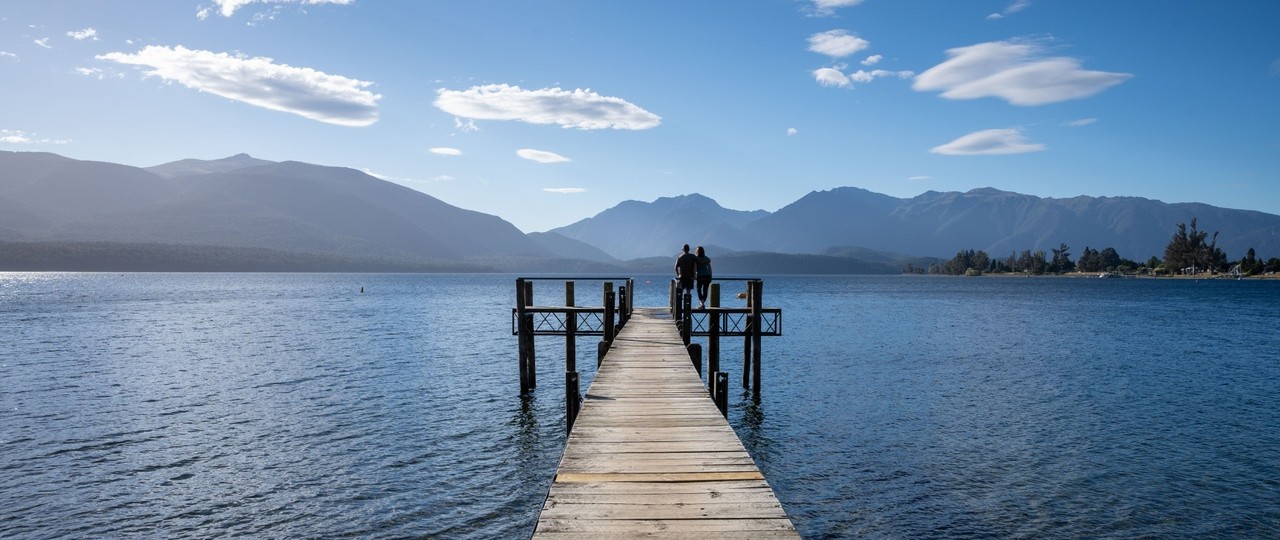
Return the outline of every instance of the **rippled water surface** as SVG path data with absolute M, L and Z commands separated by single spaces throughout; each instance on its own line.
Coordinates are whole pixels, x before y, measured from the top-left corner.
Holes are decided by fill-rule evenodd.
M 0 274 L 0 538 L 320 536 L 518 538 L 530 533 L 563 448 L 563 341 L 539 340 L 539 391 L 519 398 L 515 340 L 509 333 L 514 276 L 198 274 Z M 760 465 L 801 533 L 809 538 L 1279 537 L 1280 519 L 1280 282 L 780 276 L 766 278 L 765 303 L 784 308 L 784 337 L 765 338 L 763 400 L 731 395 L 731 422 Z M 665 304 L 665 278 L 638 279 L 639 305 Z M 578 366 L 590 382 L 595 347 L 581 337 Z M 559 283 L 538 282 L 538 304 L 563 300 Z M 599 303 L 599 283 L 578 282 L 579 304 Z M 725 366 L 741 351 L 728 344 Z

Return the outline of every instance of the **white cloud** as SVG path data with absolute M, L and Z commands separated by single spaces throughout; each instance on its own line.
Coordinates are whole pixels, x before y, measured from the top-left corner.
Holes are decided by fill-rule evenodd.
M 1280 75 L 1280 58 L 1272 62 L 1269 68 L 1269 76 L 1274 77 Z
M 437 182 L 450 182 L 456 180 L 456 178 L 452 176 L 446 175 L 439 175 L 432 178 L 432 181 Z
M 788 128 L 786 131 L 786 135 L 791 136 L 798 134 L 798 130 L 795 128 Z
M 874 65 L 879 62 L 883 59 L 883 55 L 875 54 L 877 55 L 872 55 L 863 60 L 861 63 L 864 66 L 870 66 Z
M 544 188 L 543 191 L 552 193 L 565 194 L 573 194 L 582 193 L 586 191 L 584 188 Z
M 454 148 L 444 147 L 436 147 L 429 150 L 432 153 L 441 155 L 452 156 L 457 156 L 462 155 L 462 151 L 458 149 Z
M 269 4 L 292 3 L 307 5 L 332 4 L 345 5 L 353 4 L 355 0 L 213 0 L 216 8 L 216 12 L 224 17 L 231 17 L 239 8 L 256 3 Z M 215 12 L 213 7 L 201 7 L 197 13 L 197 18 L 204 19 Z
M 917 181 L 915 182 L 923 181 L 927 181 L 932 179 L 932 177 L 930 176 L 912 176 L 907 178 L 910 181 Z
M 0 144 L 66 144 L 71 141 L 43 138 L 37 138 L 35 134 L 16 130 L 0 129 Z
M 105 74 L 103 70 L 98 68 L 92 68 L 76 67 L 75 72 L 82 75 L 96 78 L 100 80 L 105 79 Z
M 1005 155 L 1043 151 L 1047 148 L 1043 145 L 1028 142 L 1020 129 L 1008 128 L 1010 129 L 991 129 L 979 131 L 963 136 L 943 145 L 932 148 L 929 152 L 946 155 Z
M 1080 127 L 1087 126 L 1093 124 L 1097 122 L 1097 118 L 1083 118 L 1066 122 L 1064 125 L 1070 127 Z
M 850 87 L 851 85 L 849 78 L 840 71 L 833 68 L 820 68 L 812 72 L 816 81 L 823 86 Z
M 851 34 L 846 30 L 839 29 L 813 34 L 808 38 L 809 44 L 808 50 L 835 58 L 839 58 L 850 55 L 870 47 L 870 43 L 866 40 Z
M 815 16 L 828 16 L 833 15 L 836 8 L 855 6 L 860 4 L 865 0 L 812 0 L 813 6 L 810 13 Z
M 1032 106 L 1088 97 L 1132 78 L 1131 74 L 1083 70 L 1079 60 L 1067 57 L 1042 58 L 1043 48 L 1029 43 L 1001 42 L 990 42 L 969 46 L 947 50 L 950 59 L 921 73 L 916 79 L 913 88 L 919 91 L 941 91 L 941 96 L 950 99 L 975 99 L 985 97 L 997 97 L 1015 105 Z
M 541 163 L 555 163 L 568 162 L 571 160 L 553 152 L 531 149 L 519 149 L 516 153 L 521 158 Z
M 902 79 L 908 79 L 915 75 L 913 71 L 906 71 L 872 70 L 873 71 L 859 70 L 847 75 L 834 68 L 821 68 L 813 72 L 816 81 L 823 86 L 851 87 L 853 83 L 869 83 L 878 78 L 889 77 L 896 77 Z
M 1020 11 L 1030 6 L 1031 2 L 1030 0 L 1014 0 L 1001 12 L 993 13 L 985 17 L 989 20 L 996 20 L 1004 18 L 1004 17 Z
M 80 40 L 91 39 L 94 41 L 98 41 L 97 32 L 95 29 L 90 27 L 79 31 L 70 31 L 66 32 L 66 35 L 79 41 Z
M 459 118 L 454 117 L 455 128 L 464 133 L 480 131 L 474 120 L 469 120 L 464 122 Z
M 638 130 L 653 128 L 661 123 L 660 117 L 620 98 L 603 96 L 588 89 L 563 90 L 559 87 L 530 90 L 504 84 L 475 86 L 466 90 L 439 89 L 435 106 L 448 113 L 465 118 L 485 120 L 515 120 L 536 124 L 553 124 L 568 128 L 587 130 L 608 128 Z
M 39 46 L 48 49 L 54 48 L 48 43 L 50 38 L 46 37 L 40 39 L 34 40 L 34 43 Z
M 0 51 L 0 58 L 6 58 L 13 59 L 17 60 L 18 56 L 17 54 L 6 51 Z
M 309 68 L 302 68 L 276 63 L 268 57 L 247 57 L 178 47 L 148 46 L 135 54 L 113 53 L 98 55 L 97 59 L 148 67 L 145 77 L 158 77 L 166 81 L 177 82 L 190 88 L 273 110 L 291 113 L 322 122 L 346 126 L 369 126 L 377 121 L 377 102 L 382 96 L 365 89 L 373 83 L 325 73 Z

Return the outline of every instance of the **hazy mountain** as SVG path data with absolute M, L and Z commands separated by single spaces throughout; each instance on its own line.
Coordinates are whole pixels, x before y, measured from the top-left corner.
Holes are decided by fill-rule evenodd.
M 171 178 L 232 171 L 249 167 L 271 164 L 275 162 L 254 158 L 247 154 L 242 153 L 230 157 L 214 160 L 185 159 L 145 168 L 145 170 L 166 178 Z
M 1068 199 L 1043 198 L 985 188 L 963 192 L 928 192 L 911 199 L 904 199 L 888 213 L 863 214 L 863 208 L 836 209 L 832 215 L 848 215 L 849 225 L 838 235 L 809 236 L 809 242 L 816 244 L 837 242 L 878 249 L 946 257 L 961 249 L 981 249 L 996 257 L 1027 249 L 1052 249 L 1065 242 L 1077 256 L 1086 246 L 1098 249 L 1111 246 L 1127 258 L 1143 260 L 1152 256 L 1161 256 L 1177 225 L 1197 218 L 1201 230 L 1219 231 L 1218 244 L 1232 258 L 1241 256 L 1251 246 L 1263 253 L 1280 253 L 1280 216 L 1251 211 L 1220 208 L 1196 203 L 1169 204 L 1142 198 L 1075 197 Z M 783 207 L 770 218 L 786 222 L 805 222 L 814 216 L 813 208 L 798 212 Z
M 0 209 L 6 210 L 0 218 L 0 235 L 9 240 L 56 242 L 95 242 L 221 246 L 400 260 L 457 262 L 474 257 L 551 257 L 550 252 L 498 217 L 454 207 L 425 194 L 347 168 L 327 167 L 295 162 L 264 162 L 243 155 L 207 162 L 188 160 L 165 165 L 169 178 L 144 169 L 105 163 L 72 160 L 51 154 L 0 152 Z
M 761 210 L 751 212 L 725 209 L 713 200 L 698 194 L 658 198 L 651 203 L 629 200 L 585 220 L 550 231 L 597 247 L 618 259 L 631 259 L 664 254 L 676 254 L 682 244 L 705 245 L 714 243 L 733 246 L 746 244 L 747 240 L 741 233 L 742 227 L 769 214 Z
M 1197 218 L 1200 230 L 1219 231 L 1218 244 L 1231 258 L 1238 258 L 1251 247 L 1264 257 L 1280 253 L 1280 216 L 1253 211 L 1227 209 L 1196 203 L 1171 204 L 1135 197 L 1077 197 L 1066 199 L 1043 198 L 986 188 L 964 192 L 928 192 L 909 199 L 901 199 L 858 188 L 846 187 L 811 193 L 775 212 L 734 213 L 699 195 L 696 206 L 720 210 L 700 213 L 695 227 L 672 227 L 672 199 L 660 199 L 651 204 L 630 201 L 557 231 L 600 247 L 620 258 L 671 256 L 679 238 L 692 243 L 717 244 L 728 250 L 827 255 L 892 264 L 911 262 L 911 256 L 948 258 L 963 249 L 980 249 L 1000 258 L 1015 250 L 1050 250 L 1066 242 L 1074 258 L 1086 248 L 1114 247 L 1122 256 L 1137 260 L 1160 256 L 1178 224 Z M 734 221 L 716 218 L 725 215 L 738 217 Z
M 577 259 L 589 261 L 609 263 L 615 263 L 619 261 L 600 249 L 578 240 L 572 239 L 555 232 L 536 232 L 526 235 L 532 240 L 556 257 L 564 259 Z

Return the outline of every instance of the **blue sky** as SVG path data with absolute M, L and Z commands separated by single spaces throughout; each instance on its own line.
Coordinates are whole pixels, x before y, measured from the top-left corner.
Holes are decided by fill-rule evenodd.
M 989 187 L 1046 197 L 1133 196 L 1280 213 L 1280 1 L 1202 2 L 1070 0 L 913 0 L 589 1 L 187 0 L 127 1 L 4 0 L 0 2 L 0 148 L 146 166 L 187 158 L 215 159 L 243 152 L 274 161 L 293 160 L 361 169 L 461 207 L 501 216 L 528 233 L 566 225 L 629 199 L 642 200 L 699 192 L 730 208 L 775 210 L 813 191 L 851 185 L 899 197 Z

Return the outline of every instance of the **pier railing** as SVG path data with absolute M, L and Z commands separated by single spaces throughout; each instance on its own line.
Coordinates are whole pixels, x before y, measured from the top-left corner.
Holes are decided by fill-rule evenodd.
M 576 341 L 578 336 L 601 336 L 597 346 L 597 363 L 602 363 L 614 339 L 633 313 L 634 279 L 626 277 L 524 277 L 516 279 L 516 305 L 512 310 L 512 334 L 518 337 L 521 395 L 526 395 L 537 387 L 536 336 L 565 336 L 566 426 L 570 431 L 581 403 L 576 357 Z M 671 283 L 668 309 L 699 377 L 704 373 L 702 344 L 692 342 L 691 337 L 705 337 L 707 344 L 707 388 L 723 414 L 727 415 L 728 374 L 720 368 L 720 338 L 739 337 L 743 339 L 742 388 L 751 390 L 753 399 L 759 401 L 761 386 L 761 337 L 782 335 L 782 312 L 780 308 L 767 308 L 762 305 L 763 280 L 752 278 L 730 278 L 717 281 L 743 282 L 747 291 L 737 295 L 746 302 L 744 307 L 721 307 L 721 283 L 711 283 L 709 290 L 709 307 L 693 308 L 691 296 L 678 290 L 675 281 Z M 534 281 L 564 281 L 565 305 L 539 306 L 533 303 Z M 578 306 L 575 297 L 575 281 L 602 281 L 601 305 Z

